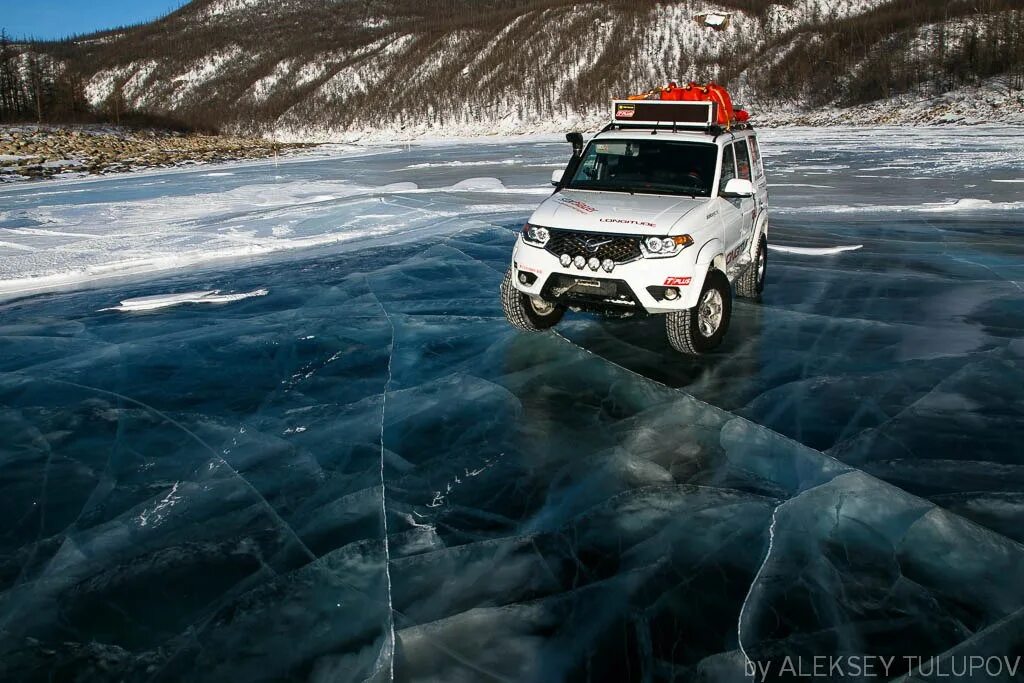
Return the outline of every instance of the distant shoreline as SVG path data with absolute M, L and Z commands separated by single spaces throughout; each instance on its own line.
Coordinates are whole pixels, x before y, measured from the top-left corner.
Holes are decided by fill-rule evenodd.
M 595 132 L 609 122 L 607 116 L 596 113 L 553 120 L 462 122 L 443 127 L 420 125 L 339 130 L 312 125 L 307 129 L 283 129 L 275 131 L 272 139 L 255 135 L 184 133 L 154 128 L 127 128 L 97 124 L 0 124 L 0 184 L 37 179 L 93 177 L 142 170 L 260 159 L 289 155 L 323 145 L 337 144 L 372 145 L 452 143 L 504 138 L 559 137 L 567 131 Z M 890 100 L 855 107 L 810 109 L 793 105 L 779 107 L 751 105 L 752 123 L 762 129 L 801 127 L 823 128 L 878 127 L 949 128 L 987 126 L 1024 126 L 1024 92 L 1006 92 L 997 98 L 980 99 L 969 96 Z
M 309 143 L 277 142 L 255 137 L 182 133 L 158 129 L 132 129 L 98 125 L 51 125 L 7 124 L 0 127 L 0 183 L 25 180 L 93 176 L 155 168 L 168 168 L 185 165 L 267 158 L 291 153 L 314 146 Z

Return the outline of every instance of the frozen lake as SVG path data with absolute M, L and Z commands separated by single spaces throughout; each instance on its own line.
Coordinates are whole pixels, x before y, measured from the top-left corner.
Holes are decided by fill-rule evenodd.
M 826 656 L 841 663 L 828 680 L 859 680 L 852 662 L 873 661 L 880 680 L 937 680 L 975 655 L 1014 663 L 1024 646 L 1024 129 L 766 131 L 762 134 L 772 202 L 768 282 L 763 304 L 738 301 L 723 349 L 697 362 L 672 353 L 657 319 L 618 322 L 571 313 L 553 334 L 519 335 L 504 322 L 496 293 L 518 228 L 549 190 L 545 180 L 568 157 L 569 145 L 549 139 L 323 151 L 305 158 L 0 187 L 0 516 L 0 680 L 299 681 L 706 681 L 787 680 L 783 664 Z

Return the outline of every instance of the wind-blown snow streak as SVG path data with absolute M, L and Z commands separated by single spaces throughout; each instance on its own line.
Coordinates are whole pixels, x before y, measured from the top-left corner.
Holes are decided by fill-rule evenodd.
M 157 295 L 127 299 L 120 302 L 118 306 L 100 309 L 100 311 L 123 311 L 127 312 L 150 311 L 191 303 L 220 304 L 238 301 L 248 298 L 266 296 L 270 291 L 266 289 L 259 289 L 248 292 L 228 294 L 220 294 L 220 290 L 195 291 L 176 294 Z
M 829 214 L 886 213 L 939 213 L 969 211 L 1014 211 L 1024 209 L 1024 201 L 997 202 L 985 199 L 962 198 L 943 202 L 930 202 L 919 204 L 895 205 L 876 204 L 864 205 L 832 205 L 789 207 L 780 207 L 773 209 L 773 213 L 784 214 L 818 213 Z
M 838 254 L 847 251 L 852 251 L 861 249 L 864 245 L 855 245 L 817 248 L 770 244 L 768 246 L 769 250 L 786 253 L 790 253 L 804 255 L 815 255 L 817 256 Z

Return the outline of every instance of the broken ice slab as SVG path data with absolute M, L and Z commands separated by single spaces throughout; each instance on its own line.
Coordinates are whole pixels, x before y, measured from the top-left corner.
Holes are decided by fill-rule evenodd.
M 892 676 L 908 671 L 908 657 L 926 658 L 946 652 L 1024 607 L 1024 590 L 1018 571 L 1024 559 L 1024 546 L 855 470 L 783 502 L 774 513 L 769 551 L 740 616 L 740 641 L 747 658 L 778 673 L 786 657 L 804 659 L 809 667 L 815 656 L 829 656 L 833 661 L 865 656 L 895 658 Z
M 384 441 L 403 455 L 429 453 L 411 469 L 388 475 L 388 505 L 397 513 L 393 529 L 428 533 L 432 542 L 392 563 L 398 628 L 398 670 L 404 680 L 470 680 L 480 676 L 573 678 L 590 669 L 628 676 L 620 667 L 685 676 L 711 674 L 711 657 L 734 676 L 742 674 L 743 657 L 736 657 L 741 606 L 747 601 L 743 646 L 756 655 L 806 654 L 805 640 L 818 655 L 885 652 L 894 638 L 922 653 L 941 653 L 1002 616 L 996 605 L 1020 601 L 1013 588 L 997 585 L 985 611 L 969 622 L 956 611 L 957 581 L 992 580 L 977 564 L 960 562 L 945 575 L 928 557 L 939 541 L 923 531 L 935 520 L 952 520 L 948 543 L 967 552 L 979 542 L 1010 550 L 1017 546 L 810 448 L 609 363 L 554 336 L 517 337 L 476 319 L 476 332 L 454 338 L 455 371 L 436 362 L 429 350 L 454 332 L 453 316 L 397 314 L 395 384 L 406 388 L 390 394 Z M 794 620 L 786 636 L 763 632 L 760 615 L 779 612 Z M 776 532 L 782 556 L 786 572 L 760 568 Z M 683 587 L 691 582 L 719 602 L 713 609 Z M 897 552 L 921 585 L 892 570 Z M 812 577 L 786 591 L 785 577 L 804 569 Z M 730 519 L 754 524 L 745 531 L 727 532 L 718 524 Z M 450 267 L 443 281 L 458 289 L 460 268 Z M 731 578 L 717 589 L 701 568 Z M 687 630 L 695 618 L 694 604 L 705 628 L 700 635 Z M 432 576 L 445 576 L 445 590 L 429 590 Z M 658 517 L 657 495 L 676 513 Z M 765 514 L 782 503 L 774 529 Z M 710 613 L 729 614 L 716 627 L 707 621 Z M 837 514 L 844 524 L 822 540 Z M 815 609 L 830 602 L 834 609 L 818 618 Z M 680 575 L 658 573 L 665 561 Z M 628 633 L 625 643 L 609 636 L 609 632 Z M 803 516 L 825 528 L 818 535 Z M 810 594 L 801 606 L 797 590 Z M 722 539 L 747 538 L 736 546 Z M 790 536 L 806 545 L 786 545 Z

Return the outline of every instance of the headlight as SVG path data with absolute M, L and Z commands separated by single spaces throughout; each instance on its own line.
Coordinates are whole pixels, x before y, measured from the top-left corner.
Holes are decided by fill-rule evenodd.
M 548 229 L 544 227 L 532 225 L 528 223 L 523 226 L 522 234 L 524 241 L 534 246 L 543 247 L 547 244 L 550 239 L 550 233 Z
M 665 258 L 675 256 L 689 246 L 693 244 L 693 238 L 689 235 L 682 235 L 671 237 L 649 237 L 642 241 L 641 245 L 644 256 L 648 258 Z

